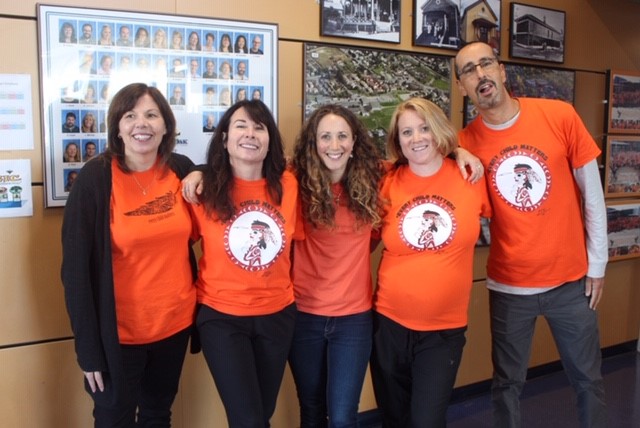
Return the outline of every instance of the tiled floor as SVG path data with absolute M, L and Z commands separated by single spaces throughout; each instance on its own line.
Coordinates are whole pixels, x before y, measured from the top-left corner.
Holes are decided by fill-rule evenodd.
M 523 428 L 578 428 L 574 394 L 563 372 L 554 373 L 529 380 L 523 392 L 521 403 L 523 418 Z M 605 383 L 609 428 L 640 428 L 640 353 L 631 351 L 603 359 L 603 373 Z M 491 427 L 491 418 L 490 399 L 488 393 L 483 395 L 452 404 L 448 413 L 448 428 L 480 428 Z

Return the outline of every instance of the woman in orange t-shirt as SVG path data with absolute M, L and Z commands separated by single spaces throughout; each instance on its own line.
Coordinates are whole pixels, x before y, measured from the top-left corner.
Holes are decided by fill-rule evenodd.
M 274 119 L 266 105 L 260 101 L 246 100 L 234 104 L 223 115 L 211 140 L 202 178 L 203 189 L 199 205 L 192 206 L 195 216 L 197 233 L 202 239 L 202 255 L 197 283 L 199 308 L 196 319 L 204 355 L 224 405 L 230 427 L 267 426 L 274 411 L 292 339 L 296 313 L 290 271 L 291 244 L 296 227 L 297 197 L 297 181 L 291 172 L 285 170 L 286 164 L 281 137 Z M 189 193 L 190 183 L 184 182 L 184 192 Z
M 325 426 L 328 418 L 332 427 L 357 426 L 358 404 L 371 350 L 372 336 L 372 286 L 370 266 L 370 238 L 372 226 L 380 225 L 378 186 L 383 173 L 377 149 L 369 137 L 367 129 L 349 109 L 336 105 L 326 105 L 316 110 L 304 125 L 297 139 L 293 164 L 299 182 L 302 211 L 300 221 L 304 223 L 305 239 L 296 241 L 294 247 L 293 281 L 298 313 L 293 343 L 289 359 L 298 394 L 302 427 Z
M 465 342 L 468 304 L 471 290 L 474 247 L 479 235 L 480 216 L 488 217 L 491 213 L 484 179 L 474 184 L 461 176 L 459 167 L 448 156 L 457 146 L 456 132 L 440 108 L 425 99 L 414 98 L 399 104 L 392 118 L 387 141 L 387 150 L 394 164 L 383 179 L 380 196 L 385 203 L 381 232 L 384 249 L 378 271 L 378 282 L 374 299 L 374 332 L 371 368 L 374 390 L 384 426 L 442 428 L 446 425 L 445 416 Z
M 194 165 L 187 157 L 175 153 L 176 121 L 169 104 L 159 90 L 141 82 L 123 87 L 113 98 L 108 111 L 108 149 L 86 163 L 73 183 L 65 209 L 62 230 L 63 261 L 61 269 L 67 307 L 74 335 L 78 363 L 84 372 L 86 388 L 94 401 L 95 426 L 135 426 L 170 426 L 171 412 L 194 319 L 196 305 L 195 258 L 189 242 L 193 231 L 189 208 L 180 196 L 181 180 Z

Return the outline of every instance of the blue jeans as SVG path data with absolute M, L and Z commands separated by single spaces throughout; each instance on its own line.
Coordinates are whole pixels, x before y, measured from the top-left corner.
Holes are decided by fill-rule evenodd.
M 300 404 L 301 420 L 301 428 L 324 427 L 357 427 L 358 406 L 372 345 L 372 315 L 370 310 L 359 314 L 335 317 L 320 316 L 302 312 L 298 313 L 292 347 L 289 358 Z
M 517 428 L 521 426 L 519 398 L 525 382 L 535 324 L 537 316 L 543 316 L 548 323 L 557 346 L 564 369 L 577 395 L 578 410 L 581 428 L 606 427 L 606 415 L 603 380 L 601 374 L 601 355 L 596 312 L 588 308 L 589 298 L 584 295 L 585 278 L 562 285 L 539 295 L 511 295 L 490 290 L 490 302 L 492 345 L 492 355 L 494 370 L 492 389 L 493 415 L 493 426 L 497 428 Z

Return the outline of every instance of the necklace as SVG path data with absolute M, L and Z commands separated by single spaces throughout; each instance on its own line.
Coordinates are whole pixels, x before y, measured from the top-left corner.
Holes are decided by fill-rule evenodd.
M 154 170 L 154 174 L 152 180 L 147 184 L 148 185 L 143 187 L 138 180 L 134 172 L 132 175 L 134 179 L 134 180 L 140 189 L 144 197 L 145 195 L 146 197 L 148 189 L 152 186 L 156 179 L 156 173 Z

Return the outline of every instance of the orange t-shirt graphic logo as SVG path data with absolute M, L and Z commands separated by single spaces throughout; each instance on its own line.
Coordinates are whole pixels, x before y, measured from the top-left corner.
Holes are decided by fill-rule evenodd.
M 250 205 L 241 210 L 231 221 L 225 231 L 225 249 L 229 257 L 237 265 L 248 271 L 257 271 L 266 269 L 273 264 L 282 252 L 285 246 L 284 228 L 275 213 L 265 207 L 257 205 Z
M 541 157 L 529 152 L 517 150 L 507 153 L 498 160 L 491 172 L 492 186 L 500 197 L 509 205 L 519 211 L 529 212 L 537 209 L 548 198 L 551 181 L 549 170 L 545 162 Z
M 406 245 L 416 251 L 434 251 L 439 250 L 446 246 L 453 238 L 456 232 L 457 224 L 452 212 L 443 201 L 426 197 L 415 198 L 413 203 L 405 208 L 400 215 L 400 220 L 398 224 L 400 237 Z

